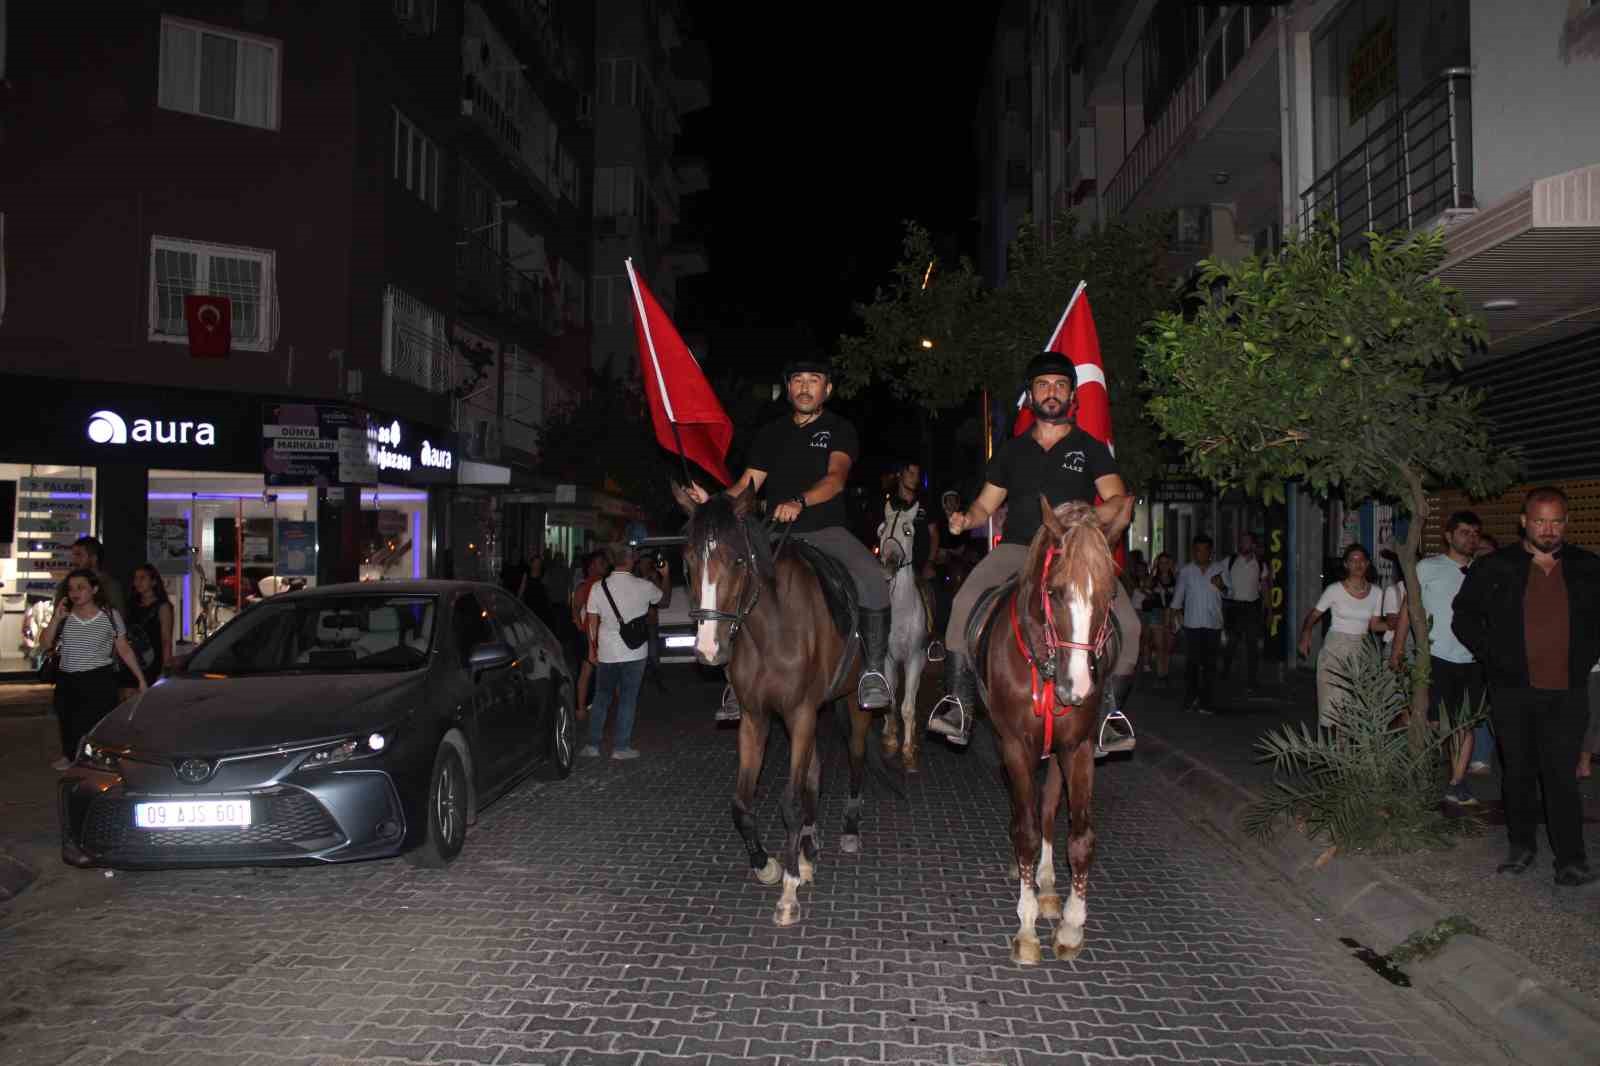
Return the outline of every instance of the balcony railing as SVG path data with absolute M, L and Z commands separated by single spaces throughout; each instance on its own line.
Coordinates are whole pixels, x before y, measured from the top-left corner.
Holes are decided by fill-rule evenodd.
M 482 315 L 507 315 L 523 323 L 539 326 L 552 333 L 560 332 L 560 319 L 557 315 L 554 294 L 539 277 L 523 270 L 487 242 L 469 236 L 457 243 L 457 270 L 458 288 L 464 300 L 464 311 Z
M 1199 49 L 1191 69 L 1174 90 L 1157 117 L 1150 122 L 1105 190 L 1108 218 L 1119 217 L 1163 163 L 1195 119 L 1227 81 L 1274 16 L 1273 8 L 1238 4 L 1206 36 L 1204 46 Z
M 1339 225 L 1341 253 L 1361 244 L 1365 232 L 1416 228 L 1432 221 L 1448 209 L 1474 206 L 1471 184 L 1470 107 L 1470 72 L 1463 68 L 1450 68 L 1376 129 L 1372 135 L 1334 165 L 1301 194 L 1301 224 L 1306 227 L 1328 217 Z

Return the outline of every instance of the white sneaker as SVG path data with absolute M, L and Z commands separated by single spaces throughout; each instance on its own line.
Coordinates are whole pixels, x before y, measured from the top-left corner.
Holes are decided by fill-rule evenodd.
M 598 757 L 600 752 L 597 746 L 591 744 L 581 747 L 578 753 L 582 757 Z
M 611 759 L 619 761 L 637 759 L 641 754 L 638 750 L 629 747 L 616 749 L 612 752 Z

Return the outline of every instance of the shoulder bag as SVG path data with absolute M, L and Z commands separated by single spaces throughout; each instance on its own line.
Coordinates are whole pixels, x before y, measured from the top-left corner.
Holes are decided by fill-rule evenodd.
M 620 635 L 623 642 L 629 649 L 639 649 L 650 639 L 646 617 L 642 615 L 630 621 L 624 621 L 612 595 L 607 586 L 606 579 L 601 579 L 600 584 L 618 622 Z
M 58 679 L 60 671 L 60 654 L 59 647 L 67 619 L 63 615 L 54 640 L 50 648 L 40 653 L 37 662 L 36 673 L 39 683 L 54 685 Z

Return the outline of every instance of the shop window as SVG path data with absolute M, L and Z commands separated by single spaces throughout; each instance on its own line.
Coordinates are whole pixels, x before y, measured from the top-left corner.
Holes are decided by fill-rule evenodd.
M 184 309 L 184 296 L 192 294 L 224 296 L 231 302 L 231 331 L 233 347 L 258 351 L 270 350 L 275 339 L 274 253 L 270 251 L 200 243 L 159 236 L 152 238 L 149 340 L 188 344 L 188 332 Z
M 161 108 L 269 129 L 277 129 L 281 56 L 281 43 L 227 31 L 214 27 L 165 17 L 161 21 L 158 103 Z

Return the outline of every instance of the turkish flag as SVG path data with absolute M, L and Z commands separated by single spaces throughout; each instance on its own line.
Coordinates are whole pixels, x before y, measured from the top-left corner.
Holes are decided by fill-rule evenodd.
M 1084 282 L 1080 282 L 1044 349 L 1064 355 L 1074 364 L 1077 380 L 1074 398 L 1076 407 L 1075 422 L 1092 436 L 1104 443 L 1115 453 L 1108 391 L 1098 338 Z M 1020 409 L 1014 425 L 1013 436 L 1019 436 L 1030 428 L 1034 421 L 1026 390 L 1017 403 Z
M 726 466 L 726 457 L 733 435 L 732 424 L 686 343 L 628 259 L 625 263 L 634 296 L 634 317 L 643 377 L 656 437 L 663 448 L 686 457 L 727 485 L 734 481 Z
M 192 357 L 219 358 L 228 356 L 231 348 L 231 303 L 228 297 L 190 294 L 184 297 L 184 309 Z
M 1098 337 L 1091 313 L 1085 282 L 1080 281 L 1044 350 L 1065 355 L 1074 365 L 1077 381 L 1074 393 L 1075 423 L 1104 444 L 1115 454 L 1108 390 Z M 1026 389 L 1019 401 L 1019 412 L 1014 425 L 1013 435 L 1018 436 L 1026 432 L 1034 421 Z M 1120 544 L 1114 549 L 1119 566 L 1124 562 L 1125 547 Z

